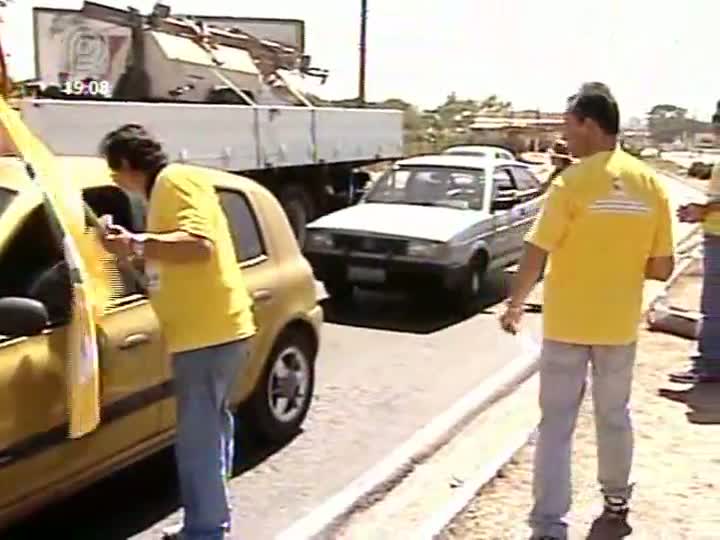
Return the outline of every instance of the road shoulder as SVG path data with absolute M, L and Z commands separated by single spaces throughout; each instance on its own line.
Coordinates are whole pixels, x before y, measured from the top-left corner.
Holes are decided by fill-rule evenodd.
M 711 540 L 720 532 L 720 515 L 717 510 L 717 494 L 720 487 L 720 458 L 717 450 L 720 437 L 720 385 L 679 386 L 667 381 L 668 373 L 685 367 L 688 357 L 694 350 L 694 342 L 679 337 L 642 330 L 640 338 L 634 388 L 633 405 L 636 436 L 634 479 L 637 484 L 630 521 L 634 538 Z M 525 523 L 531 503 L 531 483 L 533 448 L 532 443 L 522 449 L 515 457 L 444 532 L 443 539 L 526 539 L 530 533 Z M 576 432 L 573 459 L 573 508 L 569 517 L 571 522 L 570 539 L 619 538 L 601 530 L 601 524 L 593 524 L 601 509 L 596 479 L 595 439 L 591 403 L 586 395 L 581 411 Z M 672 290 L 675 305 L 684 297 L 692 304 L 700 293 L 700 275 L 693 273 L 679 279 Z

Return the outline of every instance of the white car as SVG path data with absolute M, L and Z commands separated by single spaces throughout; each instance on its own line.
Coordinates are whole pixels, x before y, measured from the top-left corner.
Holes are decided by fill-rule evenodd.
M 461 145 L 448 148 L 441 153 L 448 155 L 457 155 L 481 157 L 490 159 L 515 160 L 516 158 L 514 154 L 508 150 L 499 146 L 487 145 Z
M 541 183 L 526 167 L 514 160 L 485 159 L 471 156 L 432 155 L 401 160 L 383 174 L 358 204 L 321 217 L 309 225 L 305 254 L 331 297 L 349 297 L 355 286 L 375 288 L 397 288 L 409 290 L 427 290 L 428 286 L 445 292 L 464 313 L 474 311 L 485 273 L 515 264 L 521 254 L 524 236 L 538 212 L 544 199 Z

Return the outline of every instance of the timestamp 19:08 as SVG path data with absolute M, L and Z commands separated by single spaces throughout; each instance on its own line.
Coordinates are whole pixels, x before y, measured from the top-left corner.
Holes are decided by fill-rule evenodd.
M 62 88 L 63 93 L 73 95 L 107 96 L 109 96 L 111 91 L 110 83 L 107 81 L 98 81 L 92 80 L 88 81 L 78 80 L 68 80 L 63 83 Z

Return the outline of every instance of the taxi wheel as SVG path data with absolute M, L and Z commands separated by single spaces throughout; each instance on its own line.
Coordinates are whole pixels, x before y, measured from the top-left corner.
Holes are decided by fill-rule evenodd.
M 316 351 L 311 339 L 303 332 L 296 329 L 290 329 L 281 334 L 273 347 L 257 386 L 251 397 L 242 420 L 256 437 L 265 442 L 280 444 L 289 441 L 299 432 L 310 406 L 314 389 L 314 367 Z
M 480 256 L 468 265 L 464 278 L 458 287 L 452 292 L 451 297 L 453 306 L 462 316 L 470 316 L 477 313 L 479 305 L 479 297 L 485 282 L 487 258 Z

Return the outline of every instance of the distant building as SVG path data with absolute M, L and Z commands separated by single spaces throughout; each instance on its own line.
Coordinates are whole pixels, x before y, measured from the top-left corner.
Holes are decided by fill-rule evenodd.
M 564 113 L 551 113 L 532 110 L 525 110 L 521 111 L 484 111 L 475 117 L 473 123 L 468 126 L 474 143 L 502 144 L 513 147 L 516 151 L 543 151 L 549 147 L 553 141 L 562 136 L 564 121 Z

